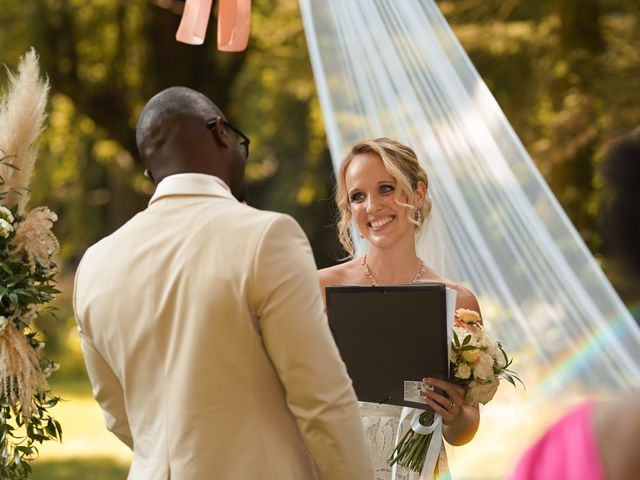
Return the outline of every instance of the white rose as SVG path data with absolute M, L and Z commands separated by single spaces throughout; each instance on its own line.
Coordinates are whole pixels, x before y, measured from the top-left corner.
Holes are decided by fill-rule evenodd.
M 3 238 L 7 238 L 9 235 L 13 230 L 13 229 L 12 225 L 2 218 L 0 218 L 0 234 Z
M 471 369 L 468 364 L 463 362 L 459 365 L 458 366 L 456 370 L 455 377 L 459 378 L 464 380 L 469 378 L 471 374 Z
M 495 343 L 491 337 L 482 330 L 478 330 L 476 337 L 477 345 L 482 348 L 485 349 L 492 347 L 490 346 Z
M 478 403 L 486 404 L 493 399 L 497 390 L 499 385 L 499 381 L 497 377 L 493 377 L 487 382 L 482 383 L 475 380 L 470 383 L 467 389 L 465 397 L 468 403 L 474 406 L 480 404 Z
M 493 367 L 494 361 L 492 357 L 488 354 L 484 352 L 481 352 L 478 359 L 475 364 L 473 369 L 474 377 L 480 379 L 484 380 L 488 379 L 493 376 Z
M 0 207 L 0 217 L 9 223 L 13 223 L 15 219 L 14 218 L 10 210 L 5 207 L 1 206 Z

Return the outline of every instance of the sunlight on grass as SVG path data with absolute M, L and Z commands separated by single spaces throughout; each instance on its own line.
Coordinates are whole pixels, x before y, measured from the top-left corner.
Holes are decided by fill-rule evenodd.
M 126 479 L 128 471 L 128 467 L 117 462 L 111 459 L 99 458 L 86 458 L 79 460 L 39 461 L 34 466 L 32 480 L 122 480 Z
M 71 381 L 58 381 L 53 384 L 53 391 L 63 399 L 52 412 L 57 420 L 61 423 L 63 431 L 63 443 L 47 442 L 40 449 L 40 459 L 34 463 L 34 480 L 81 479 L 109 480 L 126 478 L 132 455 L 130 450 L 105 428 L 101 410 L 91 395 L 91 391 L 87 378 Z

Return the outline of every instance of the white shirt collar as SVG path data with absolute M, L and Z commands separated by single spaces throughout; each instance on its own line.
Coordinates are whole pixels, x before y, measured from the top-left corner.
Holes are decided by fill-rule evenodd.
M 226 198 L 235 199 L 226 183 L 218 177 L 211 175 L 199 173 L 181 173 L 168 176 L 161 180 L 158 184 L 154 193 L 149 202 L 149 206 L 161 197 L 179 195 L 202 195 L 221 196 Z

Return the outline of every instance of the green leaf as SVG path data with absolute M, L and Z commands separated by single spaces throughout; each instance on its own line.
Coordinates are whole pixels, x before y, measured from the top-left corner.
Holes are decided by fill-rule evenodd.
M 10 275 L 13 275 L 14 273 L 7 264 L 3 262 L 3 263 L 0 264 L 0 268 L 5 272 Z

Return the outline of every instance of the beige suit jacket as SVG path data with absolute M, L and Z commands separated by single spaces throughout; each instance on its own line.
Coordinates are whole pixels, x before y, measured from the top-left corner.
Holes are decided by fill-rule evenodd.
M 114 233 L 88 249 L 77 271 L 74 304 L 83 350 L 95 397 L 103 409 L 107 428 L 134 450 L 129 479 L 271 479 L 275 480 L 336 479 L 371 479 L 373 475 L 353 388 L 328 329 L 312 255 L 306 237 L 296 222 L 286 215 L 257 210 L 237 202 L 218 178 L 199 174 L 179 174 L 161 181 L 147 208 Z

